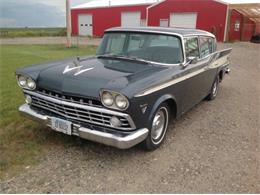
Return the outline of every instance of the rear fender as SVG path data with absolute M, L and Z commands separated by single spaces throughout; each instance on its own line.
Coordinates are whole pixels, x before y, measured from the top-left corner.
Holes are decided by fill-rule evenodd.
M 226 71 L 226 69 L 230 64 L 230 57 L 232 49 L 233 48 L 228 48 L 230 49 L 226 49 L 219 51 L 215 52 L 213 55 L 215 59 L 214 60 L 210 65 L 209 68 L 214 69 L 216 69 L 216 73 L 215 77 L 219 76 L 222 70 L 224 75 Z

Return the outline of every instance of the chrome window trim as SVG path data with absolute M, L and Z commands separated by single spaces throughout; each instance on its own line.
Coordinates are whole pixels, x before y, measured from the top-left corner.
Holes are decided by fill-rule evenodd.
M 131 127 L 131 129 L 125 129 L 127 130 L 132 130 L 136 129 L 136 127 L 130 115 L 127 115 L 129 114 L 114 111 L 102 108 L 95 107 L 84 105 L 79 104 L 70 102 L 68 102 L 50 97 L 43 95 L 40 94 L 32 91 L 26 90 L 24 90 L 24 93 L 41 98 L 46 100 L 49 101 L 59 104 L 65 105 L 82 109 L 84 109 L 96 112 L 100 112 L 106 114 L 123 117 L 127 119 Z M 104 126 L 106 126 L 102 124 L 100 124 L 98 125 Z M 110 128 L 114 128 L 115 127 L 109 126 Z M 118 129 L 123 129 L 125 128 L 115 128 Z

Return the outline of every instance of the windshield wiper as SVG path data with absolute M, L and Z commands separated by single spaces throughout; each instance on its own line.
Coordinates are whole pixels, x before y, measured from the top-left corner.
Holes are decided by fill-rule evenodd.
M 132 56 L 117 55 L 113 54 L 107 54 L 103 55 L 98 55 L 97 58 L 107 58 L 118 59 L 131 61 L 135 61 L 144 63 L 149 64 L 150 62 L 146 60 Z

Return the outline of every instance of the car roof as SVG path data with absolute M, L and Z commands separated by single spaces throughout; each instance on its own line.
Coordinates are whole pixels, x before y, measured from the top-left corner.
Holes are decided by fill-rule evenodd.
M 163 27 L 133 27 L 129 28 L 121 27 L 117 27 L 115 28 L 111 28 L 105 31 L 106 32 L 116 32 L 120 31 L 125 32 L 143 32 L 152 33 L 169 34 L 173 34 L 181 36 L 199 36 L 197 35 L 215 37 L 213 34 L 206 31 L 196 29 L 186 28 L 181 28 Z

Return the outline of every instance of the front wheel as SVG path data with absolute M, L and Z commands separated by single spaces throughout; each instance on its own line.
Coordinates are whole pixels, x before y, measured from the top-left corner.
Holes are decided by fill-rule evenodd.
M 153 117 L 151 128 L 151 129 L 145 141 L 144 142 L 145 149 L 150 150 L 154 150 L 160 146 L 164 140 L 167 129 L 168 129 L 169 121 L 170 110 L 167 104 L 166 103 L 162 103 L 164 104 L 161 104 L 155 113 Z

